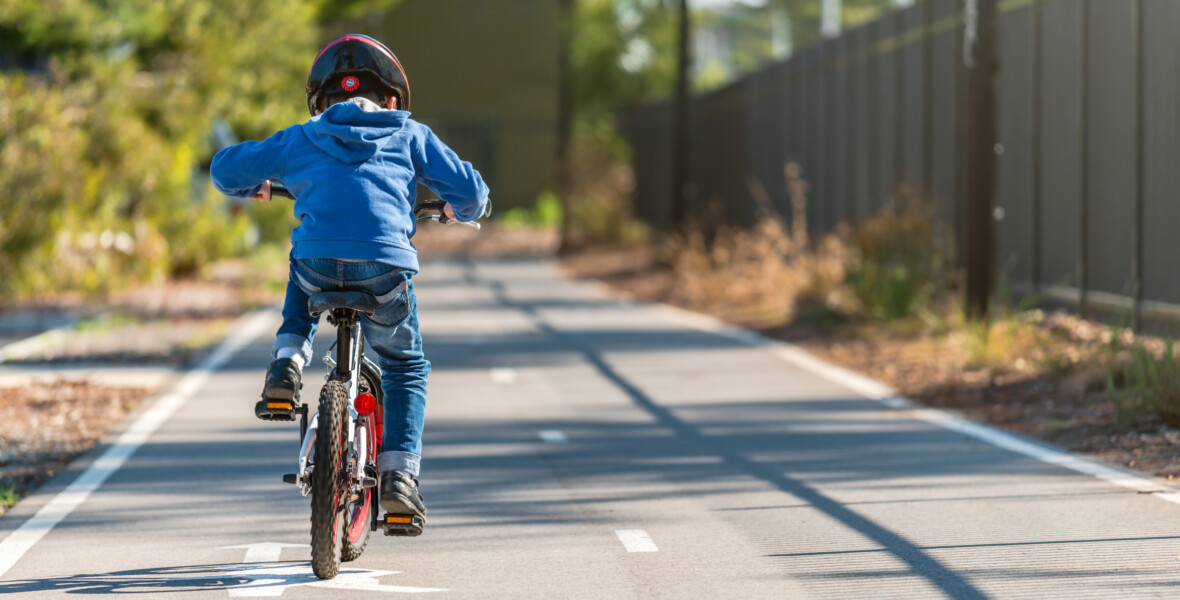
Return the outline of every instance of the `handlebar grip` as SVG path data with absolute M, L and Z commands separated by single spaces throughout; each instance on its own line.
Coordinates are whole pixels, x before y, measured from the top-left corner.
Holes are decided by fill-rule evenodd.
M 272 185 L 271 192 L 272 197 L 277 196 L 288 198 L 294 200 L 295 196 L 287 189 L 283 187 L 277 186 Z
M 430 199 L 428 200 L 424 200 L 417 203 L 415 209 L 416 211 L 427 210 L 434 210 L 441 211 L 447 202 L 440 199 Z

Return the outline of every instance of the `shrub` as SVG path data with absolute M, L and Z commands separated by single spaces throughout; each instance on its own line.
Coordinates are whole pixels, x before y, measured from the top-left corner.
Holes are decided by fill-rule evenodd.
M 523 208 L 519 207 L 510 209 L 495 219 L 499 223 L 509 227 L 556 227 L 560 225 L 563 217 L 563 211 L 560 199 L 554 193 L 547 191 L 539 195 L 532 208 Z
M 574 141 L 565 167 L 568 180 L 569 210 L 565 244 L 567 249 L 595 245 L 628 245 L 646 243 L 650 237 L 647 228 L 633 218 L 631 198 L 635 183 L 625 145 L 610 122 L 592 119 L 584 119 L 576 123 Z
M 916 316 L 923 307 L 928 307 L 946 294 L 950 268 L 949 245 L 937 234 L 930 210 L 918 203 L 912 201 L 899 210 L 888 208 L 853 230 L 850 238 L 852 249 L 847 281 L 865 316 L 874 321 L 887 321 Z
M 214 150 L 209 139 L 213 121 L 220 118 L 245 137 L 258 138 L 305 115 L 299 91 L 319 33 L 317 19 L 374 7 L 374 3 L 276 0 L 236 3 L 190 0 L 150 3 L 134 0 L 57 2 L 50 8 L 38 0 L 0 1 L 0 64 L 0 114 L 0 238 L 0 299 L 74 288 L 94 292 L 177 273 L 193 273 L 205 263 L 242 249 L 247 222 L 226 210 L 226 199 L 209 192 L 209 184 L 200 173 Z M 291 220 L 288 206 L 258 212 L 262 234 L 285 239 Z M 397 0 L 383 0 L 376 5 L 387 7 Z
M 669 241 L 667 254 L 673 257 L 672 266 L 675 277 L 671 296 L 675 302 L 714 311 L 753 326 L 775 325 L 788 321 L 802 309 L 815 310 L 827 314 L 842 314 L 848 311 L 848 295 L 842 290 L 848 249 L 838 235 L 828 235 L 813 248 L 808 244 L 806 228 L 789 229 L 784 220 L 765 204 L 761 218 L 753 228 L 721 227 L 714 230 L 710 244 L 702 228 L 696 228 L 684 236 L 674 237 Z
M 1149 415 L 1172 427 L 1180 427 L 1180 360 L 1175 354 L 1173 341 L 1167 341 L 1164 345 L 1162 352 L 1154 352 L 1142 343 L 1131 344 L 1127 349 L 1126 357 L 1109 370 L 1107 381 L 1108 391 L 1118 407 L 1120 416 L 1126 420 L 1136 420 Z

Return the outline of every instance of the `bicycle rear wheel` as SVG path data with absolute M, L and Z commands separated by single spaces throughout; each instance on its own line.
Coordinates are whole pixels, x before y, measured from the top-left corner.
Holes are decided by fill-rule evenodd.
M 342 495 L 348 492 L 347 483 L 342 474 L 347 444 L 347 393 L 344 384 L 338 381 L 328 381 L 321 391 L 318 416 L 318 422 L 313 452 L 314 468 L 311 474 L 311 545 L 313 573 L 321 579 L 330 579 L 338 575 L 341 559 L 341 552 L 345 521 L 342 512 Z
M 370 538 L 373 513 L 377 509 L 375 488 L 365 488 L 348 503 L 344 510 L 345 518 L 341 557 L 342 561 L 346 562 L 355 560 L 361 556 Z M 371 453 L 377 450 L 375 430 L 371 422 L 365 430 L 367 447 Z M 369 471 L 376 475 L 376 465 L 375 454 L 371 454 L 373 458 Z

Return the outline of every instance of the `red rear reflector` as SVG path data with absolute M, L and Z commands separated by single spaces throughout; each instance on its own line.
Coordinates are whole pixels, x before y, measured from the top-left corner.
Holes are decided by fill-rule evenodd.
M 364 393 L 356 397 L 354 405 L 357 412 L 362 415 L 368 415 L 373 413 L 376 408 L 376 399 L 372 394 Z

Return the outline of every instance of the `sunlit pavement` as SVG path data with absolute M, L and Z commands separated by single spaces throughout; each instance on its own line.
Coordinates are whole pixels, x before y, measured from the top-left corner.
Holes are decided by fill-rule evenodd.
M 996 448 L 872 402 L 752 346 L 683 326 L 663 308 L 617 302 L 593 286 L 562 280 L 548 261 L 428 263 L 417 282 L 428 355 L 433 361 L 422 486 L 431 513 L 426 533 L 418 539 L 374 537 L 364 555 L 330 583 L 315 580 L 308 570 L 308 503 L 279 477 L 294 470 L 298 442 L 295 426 L 255 422 L 252 413 L 272 339 L 260 335 L 211 379 L 93 494 L 23 555 L 0 580 L 0 594 L 28 595 L 130 593 L 162 597 L 363 597 L 411 593 L 442 597 L 535 598 L 1170 597 L 1180 593 L 1180 506 Z M 62 490 L 86 465 L 85 460 L 0 520 L 5 536 Z M 315 398 L 323 368 L 318 359 L 306 375 L 305 397 Z M 323 335 L 316 346 L 321 357 L 333 336 Z

